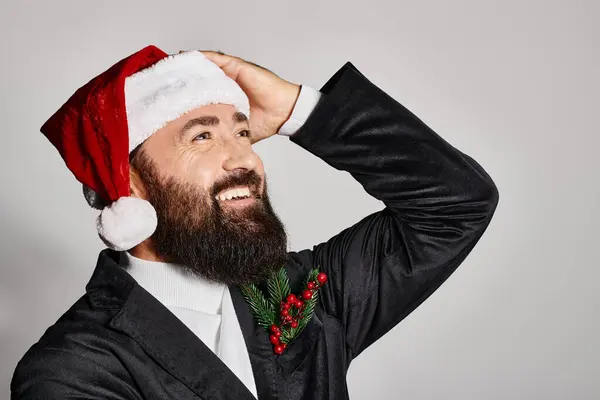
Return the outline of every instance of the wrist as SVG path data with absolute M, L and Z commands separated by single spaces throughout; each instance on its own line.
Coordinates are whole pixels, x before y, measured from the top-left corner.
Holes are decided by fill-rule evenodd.
M 285 87 L 281 90 L 283 90 L 282 103 L 283 107 L 282 108 L 281 113 L 278 118 L 276 132 L 280 130 L 281 128 L 291 116 L 293 112 L 301 91 L 301 86 L 287 81 Z
M 300 93 L 296 101 L 291 115 L 280 128 L 277 133 L 284 136 L 291 136 L 303 126 L 313 112 L 321 98 L 323 96 L 322 93 L 306 85 L 301 85 Z

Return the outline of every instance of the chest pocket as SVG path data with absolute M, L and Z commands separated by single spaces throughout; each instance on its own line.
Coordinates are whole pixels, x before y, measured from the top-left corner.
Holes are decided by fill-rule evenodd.
M 286 372 L 291 373 L 295 371 L 312 352 L 315 345 L 322 333 L 323 328 L 323 324 L 316 312 L 315 312 L 305 328 L 293 342 L 289 344 L 283 353 L 276 358 L 277 362 Z

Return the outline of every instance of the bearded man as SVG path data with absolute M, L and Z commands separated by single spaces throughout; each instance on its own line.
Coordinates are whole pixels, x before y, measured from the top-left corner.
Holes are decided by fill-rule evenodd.
M 99 236 L 109 248 L 102 251 L 84 295 L 29 349 L 17 366 L 11 385 L 13 399 L 348 399 L 346 373 L 352 360 L 412 312 L 456 270 L 480 239 L 491 220 L 498 202 L 498 189 L 479 163 L 450 145 L 394 99 L 375 86 L 348 61 L 319 91 L 283 80 L 272 72 L 243 60 L 216 52 L 189 51 L 170 56 L 151 45 L 122 60 L 78 90 L 41 128 L 83 186 L 88 203 L 102 210 L 97 222 Z M 286 231 L 269 202 L 264 167 L 251 145 L 275 134 L 288 135 L 290 140 L 339 170 L 348 171 L 368 192 L 386 206 L 324 242 L 302 251 L 287 251 Z M 269 291 L 270 304 L 258 302 Z

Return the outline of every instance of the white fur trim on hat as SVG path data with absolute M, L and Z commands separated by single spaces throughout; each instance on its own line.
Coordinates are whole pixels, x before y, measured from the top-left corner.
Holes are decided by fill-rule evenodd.
M 207 58 L 200 51 L 191 51 L 170 56 L 145 69 L 126 78 L 125 83 L 125 92 L 126 108 L 129 136 L 129 153 L 154 133 L 163 127 L 169 122 L 196 108 L 206 105 L 220 103 L 232 105 L 249 118 L 249 101 L 246 95 L 236 82 L 225 74 L 221 68 Z
M 155 209 L 148 201 L 134 197 L 125 196 L 120 198 L 109 206 L 105 207 L 97 219 L 97 229 L 100 237 L 109 248 L 120 251 L 128 250 L 143 242 L 153 234 L 157 226 L 157 217 Z

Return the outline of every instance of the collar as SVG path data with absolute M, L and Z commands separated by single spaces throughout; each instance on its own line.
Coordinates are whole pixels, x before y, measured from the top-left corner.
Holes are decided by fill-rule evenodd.
M 170 263 L 144 260 L 136 257 L 125 251 L 120 253 L 119 263 L 135 280 L 141 286 L 164 305 L 168 307 L 184 308 L 202 312 L 207 314 L 220 315 L 224 290 L 226 286 L 198 276 L 185 270 L 182 266 Z

